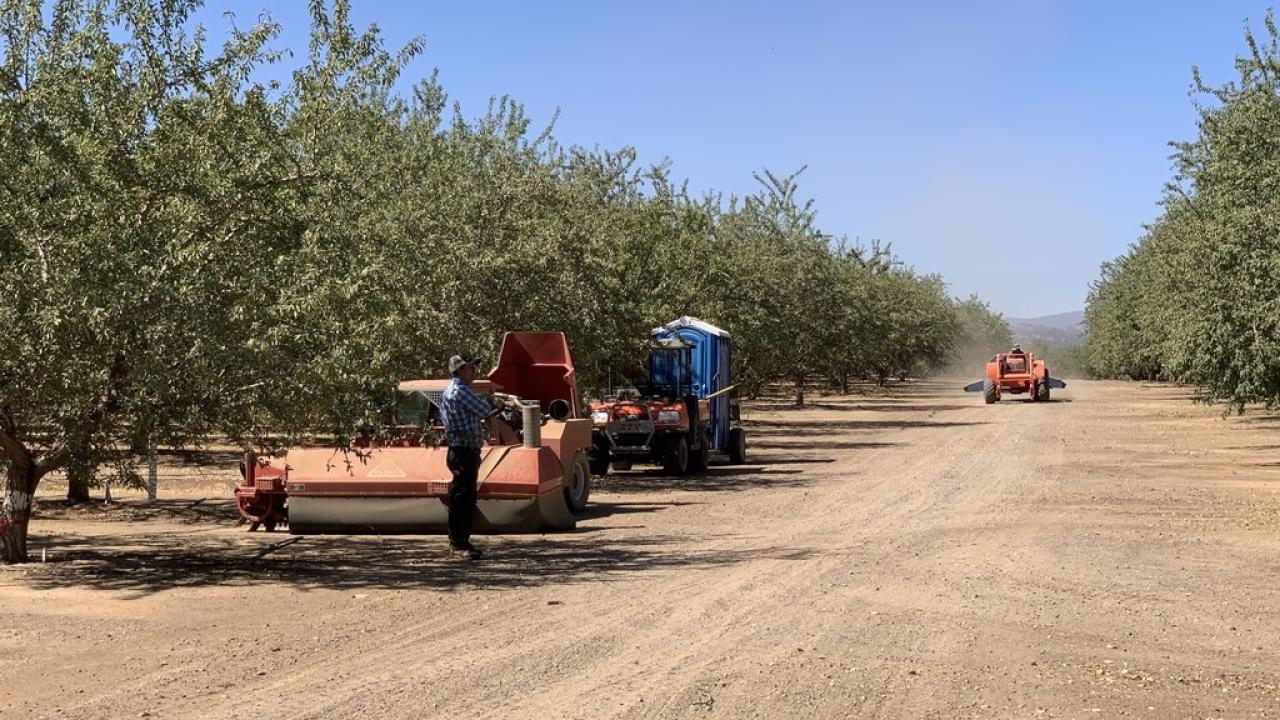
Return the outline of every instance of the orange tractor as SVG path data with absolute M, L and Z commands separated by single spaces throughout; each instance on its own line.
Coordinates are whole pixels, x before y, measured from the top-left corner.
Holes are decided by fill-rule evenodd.
M 451 473 L 446 464 L 447 448 L 423 441 L 441 431 L 438 406 L 448 380 L 410 380 L 399 384 L 387 439 L 358 441 L 356 449 L 296 448 L 281 459 L 258 459 L 250 454 L 241 465 L 243 480 L 235 490 L 239 510 L 254 530 L 261 526 L 269 531 L 286 522 L 292 534 L 443 532 L 446 528 Z M 482 451 L 478 479 L 476 532 L 531 532 L 575 527 L 574 512 L 585 509 L 591 486 L 588 453 L 592 443 L 591 420 L 581 418 L 573 365 L 562 332 L 522 332 L 505 334 L 497 366 L 483 379 L 475 380 L 471 389 L 503 409 L 490 422 L 490 436 Z
M 1065 382 L 1050 377 L 1044 361 L 1036 359 L 1034 353 L 1024 352 L 1017 348 L 1013 352 L 996 354 L 986 365 L 986 376 L 984 380 L 973 383 L 963 388 L 967 392 L 982 392 L 985 403 L 991 404 L 1000 400 L 1003 393 L 1016 394 L 1027 393 L 1033 401 L 1048 401 L 1050 397 L 1050 390 L 1066 388 Z

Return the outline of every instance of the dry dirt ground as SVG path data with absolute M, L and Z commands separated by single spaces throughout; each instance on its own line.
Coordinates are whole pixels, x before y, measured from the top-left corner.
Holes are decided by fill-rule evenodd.
M 33 549 L 49 562 L 0 570 L 0 712 L 4 718 L 1095 718 L 1280 718 L 1280 416 L 1230 417 L 1191 402 L 1185 389 L 1138 384 L 1074 382 L 1049 405 L 1013 400 L 989 408 L 951 383 L 916 383 L 879 395 L 822 399 L 805 411 L 760 405 L 750 410 L 751 463 L 740 467 L 715 466 L 705 477 L 673 478 L 642 471 L 612 475 L 598 485 L 594 506 L 576 534 L 487 538 L 488 558 L 474 566 L 446 559 L 439 537 L 307 537 L 255 562 L 255 551 L 281 538 L 236 528 L 224 485 L 232 459 L 211 457 L 205 474 L 163 489 L 188 499 L 71 511 L 45 501 L 33 529 Z

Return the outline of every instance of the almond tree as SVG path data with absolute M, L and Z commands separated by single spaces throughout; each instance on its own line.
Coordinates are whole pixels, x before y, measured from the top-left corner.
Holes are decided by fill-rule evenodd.
M 1167 184 L 1163 214 L 1128 254 L 1104 265 L 1090 295 L 1086 317 L 1091 370 L 1099 374 L 1144 377 L 1164 376 L 1199 386 L 1206 398 L 1238 409 L 1251 402 L 1280 405 L 1280 191 L 1280 51 L 1280 37 L 1271 12 L 1264 19 L 1265 36 L 1261 41 L 1246 27 L 1246 53 L 1236 59 L 1237 79 L 1216 87 L 1206 86 L 1195 72 L 1199 135 L 1190 142 L 1176 144 L 1175 177 Z
M 274 188 L 296 180 L 274 136 L 278 118 L 261 91 L 243 82 L 274 30 L 265 24 L 234 34 L 217 55 L 206 56 L 201 36 L 186 29 L 192 2 L 101 2 L 6 0 L 0 8 L 4 56 L 0 74 L 0 169 L 5 202 L 0 205 L 0 413 L 0 451 L 5 467 L 4 502 L 0 517 L 0 560 L 19 563 L 27 558 L 26 537 L 33 496 L 41 477 L 114 444 L 123 427 L 154 426 L 162 439 L 175 443 L 206 430 L 242 398 L 242 387 L 250 384 L 256 316 L 247 311 L 264 287 L 246 269 L 272 253 Z

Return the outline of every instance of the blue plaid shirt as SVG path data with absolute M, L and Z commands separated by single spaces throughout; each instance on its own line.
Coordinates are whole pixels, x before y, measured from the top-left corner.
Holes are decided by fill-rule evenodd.
M 445 438 L 447 446 L 481 448 L 487 436 L 482 422 L 493 412 L 492 406 L 478 396 L 465 384 L 455 377 L 443 392 L 440 407 L 440 415 L 445 428 Z

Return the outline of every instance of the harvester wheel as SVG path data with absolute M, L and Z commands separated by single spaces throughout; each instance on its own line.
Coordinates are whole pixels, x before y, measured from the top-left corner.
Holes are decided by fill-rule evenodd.
M 582 512 L 586 507 L 590 495 L 592 474 L 590 465 L 586 457 L 580 453 L 575 458 L 569 469 L 564 490 L 566 503 L 573 512 Z
M 670 441 L 663 459 L 663 467 L 669 473 L 675 475 L 684 475 L 689 471 L 690 453 L 687 438 L 681 435 Z
M 732 464 L 743 464 L 746 460 L 746 440 L 744 428 L 738 427 L 734 427 L 729 431 L 727 452 L 729 460 Z
M 984 381 L 983 388 L 983 392 L 984 402 L 987 404 L 993 404 L 997 399 L 995 383 L 989 379 Z
M 1050 389 L 1049 378 L 1046 376 L 1044 380 L 1039 385 L 1037 388 L 1036 400 L 1046 402 L 1050 399 Z

